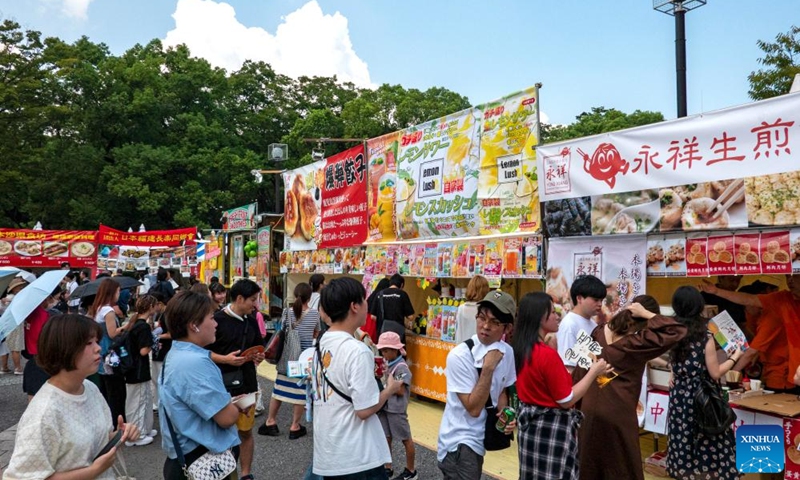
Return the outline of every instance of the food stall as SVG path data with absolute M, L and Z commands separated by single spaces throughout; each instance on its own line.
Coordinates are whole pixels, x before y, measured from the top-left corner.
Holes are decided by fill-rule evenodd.
M 196 241 L 197 231 L 195 227 L 167 230 L 160 230 L 133 232 L 127 232 L 100 225 L 98 235 L 97 261 L 96 266 L 97 272 L 107 271 L 113 274 L 119 272 L 145 272 L 150 275 L 156 275 L 159 268 L 169 269 L 185 278 L 197 275 L 198 267 L 197 248 Z
M 543 222 L 548 241 L 547 290 L 562 299 L 565 285 L 586 265 L 584 251 L 602 251 L 603 259 L 597 262 L 609 287 L 609 308 L 628 303 L 634 294 L 631 269 L 613 268 L 609 277 L 608 248 L 636 241 L 635 253 L 645 269 L 645 279 L 638 293 L 648 292 L 663 305 L 669 305 L 673 291 L 681 285 L 696 285 L 720 275 L 742 275 L 742 287 L 761 279 L 777 287 L 785 287 L 784 275 L 800 273 L 800 142 L 796 130 L 800 122 L 800 95 L 793 94 L 677 120 L 536 147 L 539 160 L 539 194 L 542 200 Z M 651 390 L 641 404 L 646 430 L 665 433 L 668 410 L 668 381 L 660 380 L 662 390 Z M 565 245 L 583 243 L 579 251 L 570 256 Z M 751 423 L 759 423 L 764 418 L 741 414 Z M 778 421 L 789 431 L 797 421 Z M 607 245 L 595 249 L 589 244 L 603 242 Z M 794 459 L 787 457 L 787 473 Z
M 478 273 L 487 277 L 494 288 L 503 288 L 517 297 L 523 292 L 540 289 L 543 264 L 534 150 L 538 137 L 538 89 L 532 87 L 491 102 L 366 141 L 365 154 L 344 154 L 284 174 L 286 193 L 286 247 L 280 258 L 281 272 L 287 274 L 287 291 L 313 273 L 323 273 L 329 278 L 347 274 L 361 281 L 370 293 L 379 279 L 399 272 L 406 277 L 405 288 L 419 317 L 408 325 L 407 346 L 409 364 L 414 378 L 411 389 L 415 394 L 444 401 L 446 390 L 444 375 L 446 355 L 454 347 L 454 315 L 470 277 Z

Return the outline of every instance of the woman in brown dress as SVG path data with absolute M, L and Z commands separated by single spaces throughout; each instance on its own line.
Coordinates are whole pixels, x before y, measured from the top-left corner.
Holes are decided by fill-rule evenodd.
M 631 305 L 614 316 L 607 325 L 595 328 L 591 335 L 602 347 L 600 358 L 605 359 L 617 375 L 602 387 L 596 382 L 592 384 L 579 406 L 585 417 L 579 435 L 580 478 L 585 479 L 644 479 L 640 447 L 638 422 L 636 409 L 641 390 L 643 374 L 647 362 L 666 352 L 686 335 L 687 328 L 672 318 L 660 315 L 658 302 L 652 296 L 642 295 L 634 298 Z M 574 381 L 584 375 L 586 371 L 577 367 L 573 374 Z

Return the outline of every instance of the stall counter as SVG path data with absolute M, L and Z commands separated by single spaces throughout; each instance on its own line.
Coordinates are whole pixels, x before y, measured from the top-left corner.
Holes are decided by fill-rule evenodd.
M 406 333 L 406 346 L 408 362 L 412 377 L 411 392 L 424 397 L 445 402 L 447 390 L 445 371 L 447 355 L 456 344 L 429 337 Z

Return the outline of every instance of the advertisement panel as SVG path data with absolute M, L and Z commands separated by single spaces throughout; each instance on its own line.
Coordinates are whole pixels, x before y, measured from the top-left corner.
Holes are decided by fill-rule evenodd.
M 62 262 L 68 262 L 71 268 L 92 268 L 96 265 L 97 249 L 97 231 L 25 230 L 0 228 L 0 266 L 10 266 L 22 268 L 59 268 Z
M 320 248 L 345 247 L 360 245 L 366 240 L 367 233 L 367 163 L 364 154 L 364 146 L 360 145 L 326 158 L 324 170 L 324 181 L 322 185 L 322 219 Z
M 257 256 L 255 281 L 261 287 L 259 309 L 262 313 L 269 314 L 270 298 L 270 264 L 271 234 L 270 227 L 260 227 L 257 232 Z
M 154 275 L 159 268 L 171 269 L 186 277 L 197 273 L 198 267 L 196 240 L 196 227 L 168 230 L 156 230 L 144 232 L 125 232 L 101 225 L 98 234 L 98 254 L 96 267 L 98 271 L 108 271 L 113 273 L 119 271 L 146 271 Z
M 474 107 L 405 130 L 400 138 L 397 167 L 396 202 L 397 232 L 401 239 L 425 238 L 432 239 L 476 235 L 479 231 L 477 194 L 479 173 L 478 152 L 478 123 L 482 112 Z
M 397 156 L 402 132 L 395 132 L 367 141 L 367 156 L 369 165 L 368 174 L 368 204 L 369 234 L 368 238 L 370 242 L 388 242 L 393 241 L 397 238 L 395 228 L 396 221 L 395 196 L 397 176 Z
M 322 189 L 324 181 L 324 169 L 327 163 L 323 160 L 289 171 L 282 173 L 285 193 L 284 202 L 285 250 L 315 250 L 322 238 L 321 222 Z
M 223 212 L 222 218 L 223 216 L 222 230 L 225 232 L 231 232 L 243 230 L 254 230 L 256 227 L 256 223 L 255 219 L 257 208 L 257 203 L 254 203 L 243 206 L 242 206 Z
M 144 232 L 126 232 L 114 229 L 101 224 L 99 228 L 97 243 L 111 245 L 120 245 L 150 247 L 165 246 L 177 246 L 195 243 L 197 231 L 196 227 L 167 230 L 155 230 Z
M 570 287 L 575 279 L 581 275 L 595 275 L 607 285 L 607 296 L 602 305 L 602 314 L 607 321 L 619 310 L 629 304 L 634 297 L 646 293 L 645 268 L 647 241 L 645 235 L 631 235 L 622 237 L 595 237 L 552 239 L 548 242 L 548 266 L 546 274 L 546 292 L 552 296 L 567 310 L 571 310 Z
M 539 230 L 540 219 L 535 147 L 538 143 L 538 93 L 536 88 L 530 88 L 478 107 L 482 113 L 480 133 L 480 168 L 478 192 L 481 235 L 515 232 L 531 232 Z

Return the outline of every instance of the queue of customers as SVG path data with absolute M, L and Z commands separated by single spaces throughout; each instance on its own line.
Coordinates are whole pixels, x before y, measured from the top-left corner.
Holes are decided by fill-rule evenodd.
M 678 287 L 672 298 L 673 317 L 662 316 L 655 298 L 642 294 L 602 326 L 594 322 L 606 294 L 606 285 L 594 276 L 578 277 L 569 289 L 573 310 L 561 319 L 549 294 L 539 292 L 525 294 L 518 304 L 507 292 L 490 291 L 483 277 L 473 277 L 467 290 L 470 300 L 459 316 L 474 316 L 474 323 L 464 322 L 461 340 L 448 354 L 446 363 L 447 395 L 438 437 L 438 466 L 445 479 L 480 479 L 486 453 L 516 431 L 518 438 L 519 478 L 643 478 L 636 409 L 647 362 L 669 351 L 674 383 L 670 396 L 668 471 L 674 478 L 739 478 L 735 462 L 735 442 L 731 428 L 714 435 L 699 431 L 692 396 L 706 377 L 719 389 L 719 379 L 746 360 L 741 350 L 720 362 L 703 313 L 705 301 L 697 287 Z M 162 470 L 165 479 L 185 479 L 185 468 L 211 457 L 240 471 L 227 470 L 231 478 L 253 479 L 255 411 L 258 388 L 256 368 L 265 358 L 263 323 L 255 314 L 261 288 L 249 279 L 237 281 L 229 291 L 217 283 L 177 291 L 170 300 L 156 285 L 137 299 L 131 320 L 122 323 L 114 307 L 120 295 L 119 283 L 106 278 L 88 308 L 90 317 L 46 311 L 56 300 L 56 291 L 30 320 L 38 336 L 31 382 L 40 384 L 21 420 L 11 463 L 3 478 L 47 478 L 54 473 L 75 472 L 79 478 L 111 478 L 114 449 L 94 458 L 117 431 L 127 447 L 150 444 L 158 434 L 167 457 Z M 256 429 L 260 435 L 279 436 L 276 414 L 283 402 L 292 405 L 289 440 L 308 434 L 301 417 L 306 408 L 313 409 L 314 457 L 305 478 L 388 479 L 394 474 L 390 446 L 393 438 L 404 443 L 407 463 L 395 480 L 418 479 L 407 411 L 411 373 L 404 361 L 404 331 L 394 330 L 414 313 L 399 274 L 369 299 L 362 284 L 347 277 L 326 282 L 320 274 L 294 288 L 294 303 L 284 311 L 282 323 L 286 345 L 265 422 Z M 603 349 L 585 369 L 567 354 L 584 331 Z M 120 335 L 134 360 L 120 376 L 107 353 Z M 306 386 L 289 377 L 286 362 L 305 358 L 310 362 Z M 748 305 L 767 303 L 765 298 L 728 294 L 706 285 L 703 290 Z M 94 420 L 79 426 L 52 418 L 92 415 Z M 499 412 L 516 403 L 516 418 L 504 422 Z M 389 363 L 386 372 L 376 373 L 375 358 L 379 354 Z M 499 420 L 501 439 L 489 437 Z M 153 423 L 153 406 L 158 406 L 158 430 Z M 59 447 L 66 442 L 77 442 L 68 452 Z M 800 367 L 791 379 L 800 383 Z

